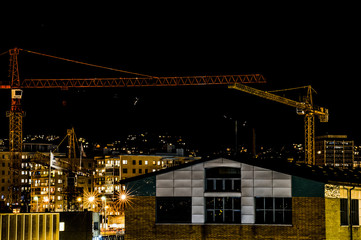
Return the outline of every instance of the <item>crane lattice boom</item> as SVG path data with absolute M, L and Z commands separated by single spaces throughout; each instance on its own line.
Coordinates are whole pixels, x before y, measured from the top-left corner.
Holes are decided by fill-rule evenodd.
M 305 122 L 304 120 L 305 128 L 305 162 L 308 164 L 314 164 L 315 158 L 315 144 L 314 140 L 315 136 L 314 116 L 318 116 L 321 122 L 328 122 L 328 109 L 320 107 L 314 107 L 312 99 L 312 90 L 311 86 L 306 86 L 307 90 L 307 96 L 304 102 L 300 102 L 296 101 L 265 91 L 257 89 L 241 84 L 236 84 L 230 85 L 227 87 L 241 91 L 260 97 L 277 102 L 296 108 L 299 115 L 305 115 Z

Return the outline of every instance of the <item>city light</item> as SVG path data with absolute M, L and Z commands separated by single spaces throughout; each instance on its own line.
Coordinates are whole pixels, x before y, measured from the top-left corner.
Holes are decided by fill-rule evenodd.
M 85 191 L 83 195 L 83 198 L 79 198 L 83 200 L 83 208 L 89 208 L 94 209 L 97 205 L 98 207 L 98 203 L 97 196 L 98 198 L 98 193 L 96 192 L 90 191 L 92 192 Z
M 131 206 L 132 204 L 132 193 L 133 191 L 131 189 L 123 188 L 124 189 L 119 192 L 115 203 L 119 207 L 120 211 L 124 211 L 126 206 Z

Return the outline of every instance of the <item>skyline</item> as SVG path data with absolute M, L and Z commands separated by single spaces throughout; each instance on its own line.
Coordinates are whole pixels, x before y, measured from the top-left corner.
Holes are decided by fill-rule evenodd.
M 316 134 L 347 134 L 351 139 L 360 140 L 361 133 L 356 116 L 358 90 L 352 80 L 357 79 L 355 62 L 352 57 L 356 44 L 349 18 L 341 20 L 330 13 L 319 15 L 311 10 L 306 21 L 302 14 L 286 14 L 289 22 L 283 22 L 281 16 L 272 18 L 269 14 L 252 22 L 249 15 L 241 17 L 234 14 L 225 19 L 226 13 L 212 19 L 206 14 L 192 12 L 187 19 L 166 15 L 172 25 L 168 28 L 161 19 L 138 18 L 139 22 L 130 21 L 124 15 L 117 20 L 78 21 L 73 19 L 60 22 L 54 21 L 50 18 L 22 23 L 9 23 L 5 28 L 9 33 L 3 41 L 0 53 L 16 46 L 22 48 L 72 59 L 154 76 L 220 75 L 225 74 L 263 74 L 267 80 L 266 84 L 251 85 L 264 90 L 281 89 L 311 84 L 318 93 L 315 97 L 315 104 L 330 109 L 330 122 L 326 124 L 316 124 Z M 303 142 L 303 118 L 296 115 L 294 109 L 221 87 L 203 87 L 98 89 L 42 90 L 25 90 L 23 98 L 23 109 L 28 113 L 24 120 L 24 133 L 36 133 L 48 130 L 60 135 L 73 125 L 80 135 L 91 135 L 95 138 L 101 138 L 105 131 L 112 137 L 134 129 L 159 130 L 192 137 L 201 142 L 233 142 L 233 124 L 225 116 L 247 123 L 256 129 L 257 139 L 261 142 L 286 141 Z M 20 78 L 37 76 L 50 78 L 65 77 L 119 77 L 119 74 L 60 63 L 22 54 L 20 59 Z M 3 89 L 1 93 L 0 124 L 8 127 L 8 119 L 4 116 L 10 105 L 10 92 Z M 0 55 L 0 72 L 2 80 L 7 78 L 8 58 Z M 4 126 L 0 131 L 1 136 L 7 137 L 8 129 Z M 122 37 L 114 36 L 120 26 L 122 30 Z M 286 94 L 286 97 L 299 97 Z

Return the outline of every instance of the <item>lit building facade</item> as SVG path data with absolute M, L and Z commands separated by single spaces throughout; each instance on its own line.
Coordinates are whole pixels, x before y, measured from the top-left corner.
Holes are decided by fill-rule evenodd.
M 326 135 L 324 136 L 320 136 L 316 137 L 315 145 L 315 149 L 316 153 L 315 160 L 316 165 L 326 166 L 343 167 L 353 167 L 354 163 L 354 141 L 347 139 L 347 135 Z
M 31 212 L 44 212 L 48 210 L 52 212 L 59 212 L 64 211 L 66 206 L 66 202 L 64 196 L 64 192 L 66 188 L 66 178 L 64 173 L 62 170 L 52 169 L 50 177 L 50 195 L 49 192 L 49 172 L 48 167 L 45 167 L 39 164 L 35 164 L 32 171 L 31 184 Z

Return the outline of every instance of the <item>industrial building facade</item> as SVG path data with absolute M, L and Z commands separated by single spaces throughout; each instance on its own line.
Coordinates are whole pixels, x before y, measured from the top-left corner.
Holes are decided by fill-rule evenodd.
M 192 163 L 182 167 L 164 170 L 147 176 L 124 180 L 128 188 L 134 189 L 132 200 L 132 207 L 127 208 L 125 213 L 126 239 L 282 239 L 286 236 L 291 239 L 346 239 L 350 233 L 347 216 L 347 187 L 336 185 L 326 184 L 322 182 L 276 171 L 237 160 L 220 158 L 211 160 Z M 360 217 L 359 211 L 361 192 L 359 188 L 354 188 L 352 192 L 352 232 L 354 236 L 361 237 L 359 229 Z

